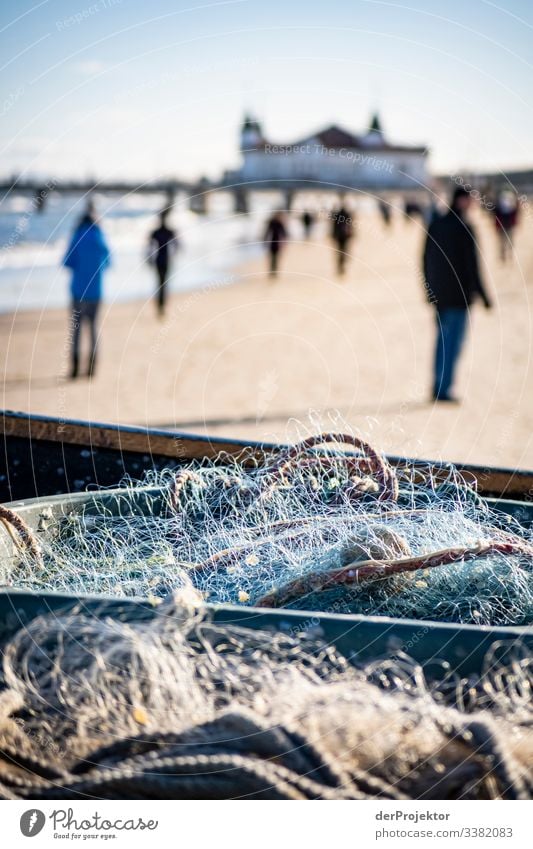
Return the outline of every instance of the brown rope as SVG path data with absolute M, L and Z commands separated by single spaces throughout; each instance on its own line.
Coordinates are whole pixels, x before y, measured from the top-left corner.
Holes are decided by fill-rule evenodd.
M 202 486 L 204 485 L 202 478 L 195 472 L 185 469 L 180 472 L 175 476 L 170 493 L 170 502 L 173 509 L 177 512 L 181 508 L 180 502 L 181 496 L 185 488 L 188 483 L 196 483 Z
M 241 563 L 247 555 L 253 554 L 265 547 L 282 544 L 290 544 L 308 536 L 315 536 L 316 530 L 312 527 L 300 526 L 296 525 L 293 529 L 288 523 L 277 528 L 273 524 L 270 535 L 259 539 L 252 540 L 231 548 L 222 549 L 209 556 L 206 560 L 195 564 L 190 564 L 190 568 L 195 571 L 206 571 L 212 569 L 221 569 L 231 565 Z M 410 550 L 403 538 L 393 530 L 383 528 L 380 535 L 383 539 L 383 532 L 387 535 L 391 544 L 396 548 L 398 553 L 410 554 Z M 359 539 L 355 536 L 354 543 L 364 548 L 368 543 L 364 536 Z M 367 514 L 368 517 L 381 518 L 378 514 Z M 346 517 L 346 521 L 354 522 L 354 517 Z M 332 517 L 318 517 L 323 519 L 327 519 Z M 375 527 L 372 532 L 376 533 Z M 387 517 L 387 512 L 383 515 Z
M 31 529 L 18 513 L 0 504 L 0 519 L 4 524 L 17 544 L 21 548 L 25 548 L 34 559 L 39 567 L 43 568 L 44 565 L 41 547 L 36 537 Z M 18 536 L 14 536 L 12 532 L 14 530 Z
M 301 470 L 319 467 L 323 470 L 335 470 L 338 462 L 342 460 L 350 476 L 345 492 L 351 500 L 359 499 L 375 486 L 379 492 L 378 501 L 398 501 L 398 484 L 395 472 L 388 462 L 369 444 L 360 438 L 349 434 L 333 433 L 325 433 L 320 435 L 310 437 L 294 445 L 282 454 L 271 467 L 264 468 L 264 483 L 258 492 L 247 491 L 247 496 L 252 499 L 256 497 L 258 501 L 268 499 L 279 485 L 288 483 L 292 475 Z M 187 484 L 192 483 L 204 487 L 205 483 L 199 474 L 185 468 L 175 476 L 170 491 L 170 504 L 175 513 L 181 509 L 181 497 Z M 317 454 L 310 449 L 330 443 L 337 443 L 354 447 L 363 455 L 356 457 L 339 454 L 332 456 Z M 240 484 L 240 479 L 233 477 L 221 476 L 225 486 Z
M 304 455 L 303 463 L 313 462 L 324 467 L 333 466 L 338 458 L 311 454 L 309 449 L 330 443 L 337 443 L 354 447 L 360 451 L 363 456 L 355 458 L 347 456 L 342 458 L 352 473 L 359 473 L 364 470 L 374 475 L 381 489 L 380 500 L 398 501 L 398 485 L 396 475 L 389 463 L 368 443 L 356 436 L 350 434 L 334 433 L 325 433 L 309 437 L 301 442 L 294 445 L 281 457 L 273 467 L 274 481 L 270 480 L 270 485 L 287 477 L 288 472 L 292 472 L 295 465 L 299 467 L 302 463 L 302 455 Z M 356 486 L 353 493 L 357 493 Z
M 257 607 L 280 607 L 315 592 L 319 592 L 335 586 L 358 584 L 371 580 L 385 578 L 398 574 L 448 565 L 494 554 L 512 555 L 523 554 L 533 559 L 533 546 L 507 537 L 505 540 L 482 542 L 475 546 L 450 548 L 428 554 L 399 559 L 370 560 L 351 563 L 339 569 L 314 572 L 291 581 L 265 595 L 253 605 Z

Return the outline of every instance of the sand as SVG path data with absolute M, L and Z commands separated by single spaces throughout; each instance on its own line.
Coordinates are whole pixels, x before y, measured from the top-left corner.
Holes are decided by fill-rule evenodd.
M 171 296 L 167 318 L 158 321 L 152 301 L 102 306 L 100 360 L 95 378 L 69 381 L 67 314 L 62 310 L 0 315 L 3 408 L 70 418 L 167 427 L 189 432 L 264 440 L 284 440 L 313 428 L 350 425 L 390 454 L 533 468 L 533 390 L 531 368 L 533 246 L 530 218 L 524 214 L 516 240 L 516 256 L 506 267 L 499 262 L 492 222 L 478 211 L 475 215 L 493 310 L 487 312 L 480 304 L 472 311 L 469 335 L 460 366 L 456 390 L 463 402 L 456 406 L 428 403 L 435 318 L 424 298 L 419 269 L 424 234 L 421 225 L 397 217 L 388 231 L 373 213 L 362 217 L 347 274 L 342 280 L 334 276 L 334 257 L 322 224 L 312 240 L 289 243 L 283 258 L 281 274 L 274 282 L 267 277 L 264 260 L 251 263 L 225 279 L 211 281 L 202 290 Z

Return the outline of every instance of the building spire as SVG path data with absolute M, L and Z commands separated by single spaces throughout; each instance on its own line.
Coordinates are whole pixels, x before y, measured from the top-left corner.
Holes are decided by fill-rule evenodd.
M 371 115 L 371 121 L 369 126 L 368 133 L 378 133 L 383 136 L 383 131 L 380 118 L 377 111 Z
M 261 124 L 256 120 L 250 112 L 246 112 L 244 116 L 243 123 L 241 129 L 241 151 L 254 149 L 261 145 L 263 141 L 263 136 Z
M 380 118 L 377 111 L 372 114 L 369 126 L 363 141 L 366 145 L 378 147 L 384 145 L 384 136 Z
M 261 132 L 261 127 L 259 123 L 253 116 L 249 111 L 245 111 L 242 127 L 242 131 L 251 131 L 259 133 Z

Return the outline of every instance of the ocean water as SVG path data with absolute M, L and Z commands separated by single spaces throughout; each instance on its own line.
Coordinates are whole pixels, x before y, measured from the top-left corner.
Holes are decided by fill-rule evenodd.
M 37 211 L 31 197 L 13 195 L 0 204 L 0 312 L 65 306 L 69 300 L 69 273 L 61 264 L 70 236 L 85 206 L 85 198 L 51 193 L 43 211 Z M 187 197 L 177 196 L 170 223 L 178 232 L 181 245 L 169 284 L 170 291 L 183 291 L 210 285 L 222 285 L 233 281 L 232 268 L 262 252 L 260 241 L 268 213 L 279 201 L 274 194 L 252 196 L 251 212 L 246 215 L 234 214 L 232 196 L 222 193 L 211 195 L 208 214 L 200 215 L 189 210 Z M 162 194 L 140 194 L 123 197 L 101 194 L 94 198 L 112 254 L 112 265 L 104 277 L 105 300 L 109 302 L 152 297 L 155 285 L 153 270 L 146 261 L 149 233 L 157 224 L 157 215 L 166 200 Z
M 69 271 L 61 265 L 72 232 L 86 205 L 86 199 L 80 195 L 65 195 L 51 192 L 42 211 L 37 211 L 31 197 L 13 194 L 0 202 L 0 313 L 67 306 L 69 300 Z M 244 215 L 235 213 L 233 196 L 223 191 L 210 194 L 207 214 L 201 215 L 190 210 L 188 197 L 177 195 L 169 221 L 178 233 L 180 247 L 169 282 L 169 291 L 182 291 L 235 282 L 235 267 L 265 252 L 262 238 L 268 216 L 284 202 L 280 192 L 251 192 L 249 196 L 250 212 Z M 152 298 L 155 287 L 155 274 L 147 259 L 149 233 L 157 226 L 158 214 L 167 201 L 163 194 L 132 194 L 124 196 L 100 194 L 92 195 L 112 254 L 112 265 L 104 277 L 104 297 L 107 302 Z M 295 196 L 292 212 L 287 221 L 290 238 L 302 239 L 301 214 L 305 208 L 313 210 L 316 217 L 315 236 L 323 236 L 330 230 L 327 210 L 337 203 L 336 194 L 329 192 L 309 192 Z M 354 209 L 358 216 L 375 210 L 375 203 L 371 197 L 358 196 Z

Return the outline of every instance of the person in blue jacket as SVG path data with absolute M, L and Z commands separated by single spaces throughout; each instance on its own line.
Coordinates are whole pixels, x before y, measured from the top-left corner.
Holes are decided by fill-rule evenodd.
M 102 283 L 103 273 L 110 263 L 110 252 L 103 233 L 96 220 L 94 208 L 91 203 L 80 220 L 75 230 L 69 247 L 63 261 L 63 265 L 72 271 L 70 290 L 72 301 L 72 312 L 71 379 L 79 376 L 79 353 L 81 328 L 83 323 L 87 323 L 90 331 L 90 352 L 87 373 L 90 377 L 94 375 L 97 349 L 97 315 L 102 296 Z

